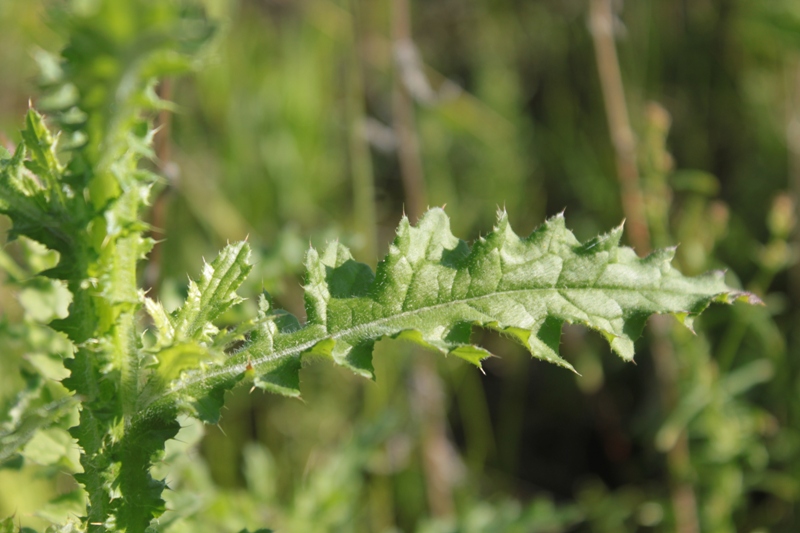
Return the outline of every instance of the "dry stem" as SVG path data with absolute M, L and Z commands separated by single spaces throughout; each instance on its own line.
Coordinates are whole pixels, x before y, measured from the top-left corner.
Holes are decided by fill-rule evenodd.
M 650 251 L 649 233 L 644 213 L 644 205 L 639 183 L 639 176 L 636 157 L 636 141 L 630 123 L 626 106 L 624 89 L 613 34 L 613 14 L 611 0 L 590 0 L 590 27 L 594 45 L 599 75 L 611 139 L 615 150 L 617 174 L 620 183 L 622 205 L 631 242 L 641 256 Z

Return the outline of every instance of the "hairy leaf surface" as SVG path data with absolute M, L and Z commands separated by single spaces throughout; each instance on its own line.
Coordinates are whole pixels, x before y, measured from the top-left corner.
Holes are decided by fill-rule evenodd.
M 348 250 L 336 241 L 321 251 L 308 251 L 305 290 L 307 321 L 303 326 L 289 313 L 271 310 L 267 298 L 261 300 L 259 318 L 247 344 L 225 362 L 185 372 L 139 406 L 141 417 L 178 406 L 206 420 L 216 420 L 224 391 L 249 374 L 257 387 L 292 396 L 299 395 L 300 358 L 304 354 L 325 356 L 363 376 L 373 377 L 372 354 L 374 343 L 382 337 L 405 339 L 447 354 L 453 354 L 478 366 L 490 353 L 470 342 L 471 328 L 476 325 L 498 330 L 524 345 L 534 357 L 573 369 L 557 352 L 563 323 L 582 324 L 603 334 L 620 358 L 633 360 L 635 339 L 639 337 L 649 315 L 669 312 L 691 328 L 692 319 L 714 301 L 729 303 L 739 298 L 757 301 L 754 296 L 731 289 L 724 283 L 721 271 L 688 279 L 670 265 L 675 249 L 659 250 L 641 259 L 628 247 L 620 246 L 622 227 L 582 244 L 566 227 L 562 215 L 552 218 L 524 239 L 512 231 L 505 212 L 499 213 L 495 230 L 471 247 L 451 234 L 448 218 L 442 209 L 431 209 L 414 228 L 404 217 L 388 254 L 374 273 L 368 266 L 354 261 Z M 227 248 L 220 257 L 242 257 L 243 242 Z M 225 301 L 232 300 L 227 287 Z

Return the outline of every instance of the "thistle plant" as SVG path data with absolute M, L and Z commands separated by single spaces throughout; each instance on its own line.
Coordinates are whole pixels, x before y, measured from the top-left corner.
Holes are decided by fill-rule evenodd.
M 287 396 L 300 396 L 299 373 L 304 357 L 319 356 L 373 379 L 372 353 L 375 342 L 387 337 L 409 341 L 478 366 L 491 354 L 469 341 L 473 325 L 496 330 L 525 346 L 534 357 L 571 369 L 557 351 L 564 323 L 581 324 L 602 334 L 619 357 L 632 362 L 635 342 L 652 314 L 672 314 L 687 326 L 712 302 L 757 301 L 753 296 L 727 287 L 720 271 L 689 279 L 670 265 L 675 249 L 658 250 L 643 258 L 621 244 L 622 226 L 582 244 L 566 227 L 563 215 L 551 218 L 525 238 L 515 234 L 502 210 L 493 231 L 470 246 L 450 233 L 448 217 L 442 209 L 430 209 L 415 226 L 401 219 L 394 241 L 376 270 L 354 260 L 347 248 L 337 242 L 306 252 L 305 320 L 275 308 L 267 294 L 258 295 L 258 316 L 228 329 L 216 326 L 221 315 L 243 300 L 236 291 L 251 270 L 249 243 L 230 243 L 190 284 L 186 302 L 172 313 L 146 294 L 137 283 L 137 269 L 153 244 L 142 218 L 152 188 L 160 179 L 141 164 L 149 158 L 154 131 L 147 114 L 167 105 L 152 90 L 158 77 L 190 69 L 193 55 L 213 28 L 201 15 L 169 2 L 110 3 L 100 2 L 95 12 L 61 16 L 69 38 L 60 60 L 45 59 L 50 126 L 38 111 L 29 109 L 16 151 L 0 155 L 0 209 L 13 223 L 8 238 L 26 237 L 58 253 L 58 263 L 39 274 L 66 288 L 72 296 L 67 315 L 48 324 L 69 339 L 73 353 L 62 362 L 70 375 L 61 383 L 70 392 L 60 404 L 77 405 L 81 416 L 70 432 L 80 448 L 81 472 L 74 475 L 89 496 L 85 516 L 51 531 L 157 531 L 165 480 L 152 478 L 150 468 L 179 429 L 178 416 L 189 415 L 210 424 L 218 422 L 226 392 L 241 383 Z M 36 430 L 54 418 L 20 409 L 30 416 L 3 434 L 4 453 L 10 456 Z M 112 19 L 132 24 L 130 31 L 113 34 L 97 22 Z

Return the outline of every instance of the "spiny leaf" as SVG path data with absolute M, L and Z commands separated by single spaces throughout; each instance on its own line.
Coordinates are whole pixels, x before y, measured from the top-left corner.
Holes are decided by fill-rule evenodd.
M 26 115 L 26 127 L 22 132 L 22 136 L 31 154 L 31 159 L 24 165 L 34 174 L 45 180 L 47 191 L 52 195 L 51 202 L 55 203 L 63 193 L 60 179 L 64 169 L 57 159 L 55 139 L 51 135 L 44 123 L 42 116 L 32 110 Z
M 160 304 L 146 300 L 146 307 L 157 326 L 159 342 L 166 345 L 173 341 L 192 340 L 209 343 L 218 332 L 212 322 L 232 306 L 242 301 L 235 292 L 252 268 L 248 263 L 251 251 L 248 243 L 240 242 L 225 248 L 211 264 L 204 263 L 199 283 L 190 279 L 188 298 L 184 305 L 171 316 L 167 316 Z
M 241 333 L 219 335 L 219 331 L 213 322 L 232 306 L 243 301 L 235 292 L 252 268 L 248 263 L 251 252 L 248 243 L 240 242 L 227 246 L 211 264 L 204 263 L 199 281 L 190 280 L 188 297 L 183 306 L 169 315 L 160 303 L 145 297 L 145 307 L 156 327 L 156 345 L 149 351 L 155 359 L 154 369 L 139 397 L 139 403 L 147 403 L 149 399 L 164 391 L 165 387 L 187 370 L 203 368 L 213 363 L 220 363 L 224 346 L 217 342 L 217 337 L 238 338 Z M 211 403 L 216 406 L 223 396 L 219 396 Z M 213 417 L 202 419 L 213 421 Z
M 308 251 L 305 290 L 307 322 L 302 328 L 293 317 L 271 311 L 267 299 L 262 299 L 258 324 L 247 345 L 223 364 L 185 373 L 142 407 L 141 417 L 177 402 L 190 410 L 212 391 L 217 405 L 221 392 L 251 374 L 257 387 L 297 396 L 301 354 L 323 355 L 365 376 L 372 377 L 372 349 L 378 338 L 389 337 L 409 340 L 441 352 L 456 355 L 478 366 L 490 353 L 470 342 L 471 327 L 478 324 L 501 332 L 526 346 L 533 356 L 572 370 L 572 366 L 557 353 L 563 323 L 582 324 L 603 334 L 619 357 L 632 361 L 634 340 L 639 337 L 649 315 L 665 312 L 681 317 L 684 323 L 704 310 L 713 300 L 728 303 L 741 298 L 757 303 L 755 296 L 733 290 L 725 284 L 720 271 L 688 279 L 670 265 L 675 249 L 661 250 L 639 259 L 631 248 L 619 246 L 622 227 L 582 244 L 565 226 L 563 215 L 553 217 L 526 238 L 519 238 L 510 227 L 506 214 L 500 211 L 495 230 L 470 248 L 450 233 L 449 220 L 442 209 L 432 209 L 413 227 L 404 217 L 386 258 L 380 263 L 374 275 L 368 266 L 355 262 L 347 249 L 335 241 L 321 251 Z M 233 252 L 227 249 L 221 255 L 228 258 Z
M 71 189 L 62 182 L 64 169 L 56 158 L 56 141 L 45 126 L 42 116 L 31 108 L 26 115 L 26 127 L 21 131 L 22 141 L 11 158 L 0 159 L 0 212 L 9 216 L 13 223 L 9 238 L 13 239 L 20 235 L 24 235 L 62 254 L 62 263 L 68 263 L 75 255 L 77 228 L 88 221 L 82 199 L 76 196 Z
M 102 0 L 80 9 L 69 9 L 67 5 L 51 6 L 53 28 L 63 31 L 66 45 L 58 61 L 42 57 L 47 69 L 45 80 L 52 119 L 62 127 L 65 143 L 49 132 L 41 115 L 31 109 L 15 153 L 0 152 L 0 211 L 12 220 L 10 238 L 24 235 L 59 253 L 60 263 L 40 275 L 65 282 L 73 297 L 66 317 L 50 322 L 52 328 L 65 333 L 76 347 L 75 357 L 64 363 L 71 375 L 62 382 L 81 404 L 80 423 L 70 431 L 82 449 L 83 473 L 75 476 L 88 492 L 89 505 L 83 521 L 87 530 L 142 532 L 164 509 L 160 496 L 165 482 L 149 478 L 149 465 L 177 430 L 173 415 L 151 419 L 146 426 L 132 429 L 128 423 L 139 399 L 148 395 L 148 385 L 177 379 L 185 368 L 201 368 L 209 352 L 223 354 L 213 343 L 215 331 L 209 323 L 237 300 L 232 291 L 249 269 L 244 256 L 235 261 L 239 271 L 222 278 L 207 268 L 200 283 L 194 286 L 191 300 L 172 322 L 159 315 L 160 330 L 173 329 L 158 339 L 168 346 L 156 370 L 142 364 L 154 355 L 143 350 L 135 317 L 142 300 L 137 288 L 137 263 L 152 246 L 139 213 L 155 180 L 153 174 L 138 168 L 140 158 L 153 156 L 151 145 L 153 134 L 146 112 L 167 108 L 154 91 L 158 76 L 186 71 L 197 48 L 206 42 L 214 28 L 200 9 L 173 2 Z M 209 404 L 210 392 L 192 405 Z M 158 316 L 157 305 L 148 303 L 148 308 Z M 123 29 L 113 21 L 125 21 Z

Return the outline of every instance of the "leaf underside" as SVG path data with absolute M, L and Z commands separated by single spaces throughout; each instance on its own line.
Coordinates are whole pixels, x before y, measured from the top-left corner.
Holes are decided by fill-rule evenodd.
M 548 220 L 525 239 L 513 233 L 506 214 L 500 211 L 494 231 L 471 246 L 451 235 L 448 216 L 439 208 L 428 211 L 414 228 L 404 217 L 388 254 L 374 273 L 367 265 L 355 262 L 347 248 L 335 241 L 322 250 L 309 249 L 306 260 L 305 303 L 307 320 L 304 325 L 285 311 L 271 309 L 269 299 L 262 295 L 259 315 L 246 344 L 233 355 L 175 375 L 168 372 L 139 404 L 142 418 L 177 407 L 211 423 L 217 420 L 224 392 L 246 376 L 252 377 L 255 387 L 290 396 L 299 396 L 300 358 L 305 354 L 324 356 L 366 377 L 373 377 L 372 354 L 374 343 L 384 337 L 408 340 L 443 353 L 456 355 L 478 366 L 491 354 L 470 342 L 472 325 L 495 329 L 524 345 L 534 357 L 574 370 L 557 352 L 563 323 L 581 324 L 604 334 L 614 352 L 627 361 L 633 360 L 635 339 L 639 337 L 649 315 L 669 312 L 690 328 L 693 319 L 713 301 L 729 303 L 739 298 L 755 302 L 755 296 L 728 288 L 720 271 L 688 279 L 670 265 L 675 249 L 664 249 L 639 259 L 631 248 L 620 246 L 622 227 L 582 244 L 565 226 L 562 214 Z M 243 280 L 249 255 L 247 243 L 230 244 L 204 272 L 204 279 Z M 158 339 L 174 338 L 174 346 L 186 342 L 174 337 L 175 323 L 187 312 L 181 309 L 168 319 L 154 302 L 147 305 L 159 329 Z M 237 283 L 228 283 L 219 302 L 234 302 Z

